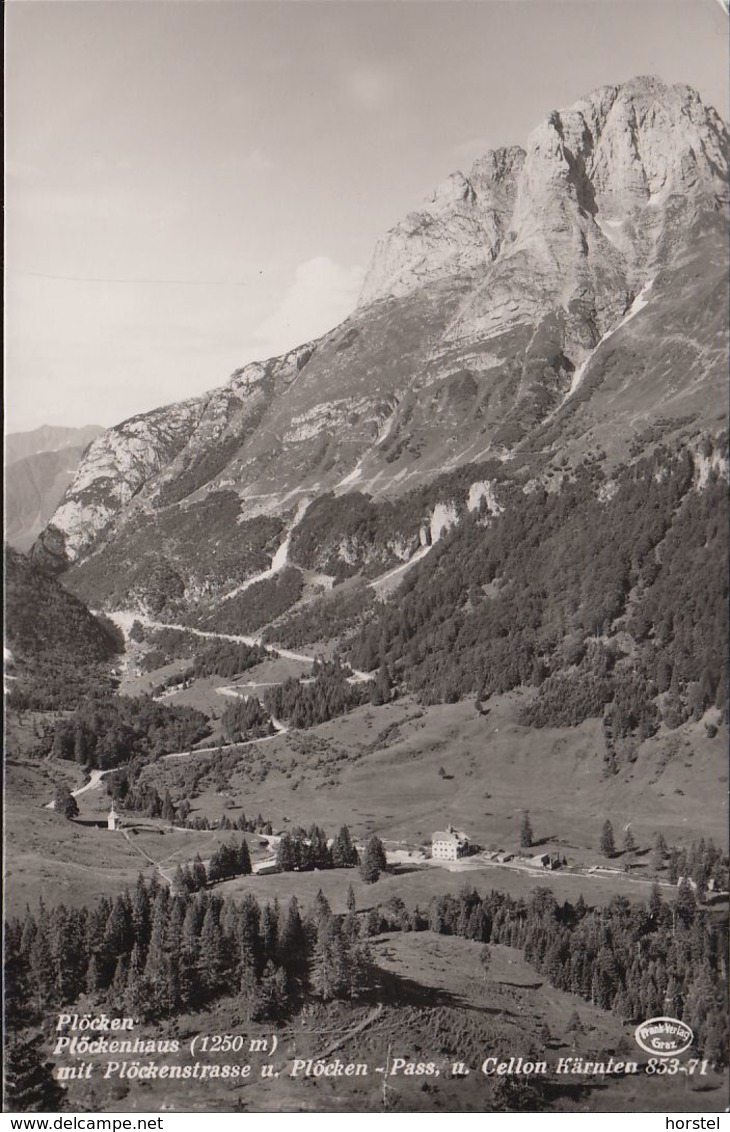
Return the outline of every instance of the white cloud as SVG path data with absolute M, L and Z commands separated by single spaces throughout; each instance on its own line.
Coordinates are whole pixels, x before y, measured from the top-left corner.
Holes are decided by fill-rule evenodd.
M 354 310 L 364 277 L 364 271 L 360 266 L 342 267 L 326 256 L 317 256 L 297 266 L 293 283 L 285 293 L 278 307 L 259 326 L 255 337 L 272 353 L 283 352 L 301 343 L 317 337 L 338 324 Z

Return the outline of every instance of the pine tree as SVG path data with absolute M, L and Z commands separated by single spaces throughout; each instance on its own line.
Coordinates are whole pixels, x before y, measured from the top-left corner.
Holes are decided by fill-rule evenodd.
M 255 981 L 261 965 L 261 951 L 259 934 L 260 910 L 255 898 L 249 895 L 245 897 L 238 909 L 234 930 L 234 942 L 236 954 L 235 969 L 240 991 L 252 992 Z
M 143 877 L 140 873 L 131 896 L 131 914 L 133 938 L 140 949 L 144 952 L 148 946 L 151 922 L 151 914 L 150 895 Z
M 216 906 L 210 902 L 206 911 L 200 936 L 197 966 L 201 984 L 209 995 L 215 995 L 221 988 L 225 965 L 223 941 Z
M 338 868 L 351 867 L 357 864 L 357 853 L 352 841 L 348 826 L 344 825 L 334 839 L 331 850 L 331 854 L 333 867 Z
M 522 848 L 530 848 L 533 844 L 534 837 L 528 811 L 524 811 L 520 833 L 520 844 Z
M 181 932 L 179 971 L 180 994 L 184 1001 L 192 1007 L 198 1005 L 200 998 L 197 964 L 199 945 L 199 937 L 204 916 L 204 912 L 199 898 L 188 903 L 186 910 Z
M 284 872 L 294 871 L 297 866 L 297 857 L 294 840 L 292 839 L 291 835 L 285 832 L 281 836 L 277 850 L 276 864 L 279 871 Z
M 112 1001 L 117 1009 L 123 1009 L 126 998 L 126 992 L 128 981 L 128 963 L 126 955 L 120 955 L 117 961 L 110 989 Z
M 27 1040 L 10 1042 L 6 1045 L 5 1052 L 6 1059 L 4 1075 L 3 1112 L 52 1112 L 61 1110 L 67 1093 L 54 1078 L 51 1064 L 45 1061 L 43 1054 L 43 1034 Z
M 286 974 L 288 984 L 294 983 L 303 990 L 307 982 L 309 959 L 309 944 L 302 921 L 296 896 L 291 896 L 286 913 L 282 918 L 279 936 L 279 950 L 280 962 Z
M 273 963 L 267 962 L 261 981 L 256 990 L 252 1012 L 253 1021 L 272 1020 L 279 1020 L 285 1016 L 287 1004 L 287 986 L 285 974 L 280 968 L 275 967 Z
M 317 995 L 326 1001 L 336 996 L 338 989 L 338 974 L 335 961 L 334 948 L 337 934 L 335 921 L 330 911 L 320 919 L 317 928 L 316 941 L 314 947 L 311 976 L 312 988 Z
M 333 863 L 332 853 L 328 845 L 328 839 L 324 830 L 314 824 L 309 832 L 309 838 L 311 846 L 311 851 L 313 867 L 318 870 L 333 868 Z
M 650 918 L 654 926 L 657 926 L 659 915 L 663 905 L 661 890 L 658 883 L 655 880 L 651 888 L 647 906 L 647 910 Z
M 252 871 L 252 863 L 248 843 L 244 837 L 240 846 L 238 862 L 238 868 L 240 875 L 251 875 Z
M 32 943 L 29 959 L 29 965 L 31 985 L 34 989 L 39 1011 L 53 1001 L 54 994 L 53 961 L 46 928 L 42 921 L 38 925 L 38 929 Z
M 168 822 L 173 823 L 175 819 L 176 813 L 169 791 L 169 789 L 166 789 L 162 806 L 161 817 Z
M 347 988 L 350 998 L 356 998 L 367 992 L 373 981 L 374 964 L 371 950 L 366 941 L 353 938 L 348 941 L 349 948 L 347 975 Z
M 143 1010 L 147 997 L 147 989 L 144 983 L 144 963 L 140 946 L 135 942 L 130 955 L 127 971 L 127 977 L 124 1001 L 125 1009 L 134 1015 L 140 1014 Z
M 190 884 L 191 878 L 189 873 L 183 871 L 183 868 L 179 863 L 173 875 L 172 886 L 172 890 L 175 895 L 186 891 L 190 891 Z
M 198 891 L 204 889 L 207 884 L 207 872 L 206 867 L 199 854 L 196 854 L 191 869 L 191 875 L 194 886 L 194 891 Z
M 146 1005 L 146 1014 L 164 1013 L 167 999 L 167 982 L 166 969 L 167 947 L 166 941 L 168 912 L 167 903 L 167 890 L 160 890 L 156 896 L 152 916 L 151 934 L 144 971 L 145 986 L 149 989 L 149 1000 Z
M 263 962 L 276 959 L 278 955 L 279 925 L 279 906 L 277 900 L 273 906 L 268 904 L 263 908 L 261 928 L 263 956 Z
M 386 866 L 386 859 L 382 843 L 377 836 L 373 835 L 368 842 L 360 866 L 360 872 L 363 879 L 367 883 L 375 883 Z
M 697 903 L 694 892 L 688 878 L 684 876 L 678 887 L 675 905 L 676 916 L 688 927 L 692 924 L 697 913 Z
M 109 979 L 111 979 L 118 955 L 129 953 L 134 940 L 131 903 L 128 893 L 117 897 L 105 925 L 102 943 L 103 953 Z
M 604 856 L 611 858 L 615 856 L 615 843 L 613 829 L 610 821 L 606 820 L 603 827 L 599 845 L 600 849 Z
M 208 885 L 213 885 L 223 877 L 224 859 L 224 847 L 220 846 L 214 851 L 209 860 L 206 872 L 206 880 Z
M 319 931 L 320 924 L 332 920 L 332 910 L 329 902 L 324 895 L 320 888 L 315 897 L 314 902 L 310 910 L 309 914 L 316 930 Z
M 85 991 L 90 997 L 94 997 L 105 985 L 102 973 L 102 965 L 99 960 L 97 953 L 92 952 L 88 961 L 85 982 Z

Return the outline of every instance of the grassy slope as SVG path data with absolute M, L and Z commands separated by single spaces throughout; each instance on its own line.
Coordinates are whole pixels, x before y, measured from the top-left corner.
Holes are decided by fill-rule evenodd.
M 111 1111 L 383 1112 L 383 1075 L 374 1071 L 399 1057 L 415 1061 L 433 1061 L 440 1071 L 438 1077 L 388 1077 L 387 1111 L 490 1111 L 493 1082 L 478 1071 L 485 1056 L 536 1056 L 554 1066 L 562 1055 L 640 1060 L 630 1026 L 623 1026 L 618 1019 L 545 984 L 515 949 L 494 945 L 489 976 L 484 979 L 479 963 L 480 946 L 462 939 L 441 937 L 426 933 L 381 935 L 371 943 L 379 972 L 379 987 L 363 1003 L 313 1006 L 284 1026 L 245 1024 L 234 997 L 221 1002 L 203 1016 L 181 1018 L 163 1034 L 180 1038 L 181 1053 L 155 1058 L 160 1063 L 191 1064 L 190 1041 L 195 1034 L 244 1034 L 244 1053 L 214 1057 L 197 1054 L 199 1062 L 252 1064 L 252 1078 L 245 1083 L 220 1081 L 72 1082 L 69 1099 L 77 1111 L 89 1106 Z M 720 1077 L 659 1079 L 641 1075 L 624 1079 L 560 1078 L 562 1094 L 558 1099 L 548 1086 L 548 1105 L 564 1111 L 717 1111 L 724 1087 Z M 318 1057 L 335 1040 L 369 1014 L 375 1002 L 382 1001 L 385 1009 L 363 1030 L 325 1058 L 367 1064 L 368 1076 L 352 1078 L 291 1078 L 292 1058 Z M 273 1028 L 279 1045 L 271 1060 L 280 1076 L 273 1080 L 261 1080 L 260 1067 L 269 1058 L 247 1052 L 250 1038 L 266 1035 L 270 1041 Z M 451 1078 L 451 1066 L 458 1058 L 472 1070 L 464 1079 Z M 576 1008 L 583 1030 L 575 1039 L 566 1027 Z M 161 1037 L 161 1029 L 153 1026 L 137 1029 L 137 1036 Z
M 603 778 L 603 738 L 599 722 L 589 720 L 577 728 L 532 730 L 519 725 L 515 719 L 522 696 L 516 692 L 494 701 L 489 716 L 479 717 L 470 702 L 422 710 L 408 699 L 379 709 L 366 707 L 305 733 L 293 733 L 254 751 L 257 768 L 265 761 L 270 767 L 263 782 L 253 782 L 246 772 L 231 775 L 232 788 L 247 812 L 260 809 L 276 825 L 315 821 L 334 833 L 334 826 L 346 822 L 359 837 L 376 830 L 381 837 L 417 843 L 430 840 L 433 830 L 452 820 L 483 845 L 507 848 L 515 844 L 523 809 L 529 809 L 536 840 L 556 839 L 585 851 L 596 844 L 605 818 L 609 817 L 618 833 L 629 820 L 639 845 L 653 844 L 654 830 L 662 830 L 670 843 L 704 835 L 723 841 L 726 822 L 717 796 L 726 794 L 725 732 L 709 740 L 701 723 L 659 735 L 645 744 L 635 765 L 617 777 Z M 213 814 L 207 795 L 193 801 L 198 812 Z M 401 728 L 382 735 L 392 724 Z M 450 777 L 438 776 L 442 766 Z
M 519 693 L 496 700 L 488 716 L 479 717 L 470 702 L 423 710 L 406 700 L 380 709 L 366 707 L 307 733 L 293 733 L 245 749 L 229 778 L 232 803 L 213 783 L 192 799 L 193 813 L 216 819 L 226 812 L 234 821 L 243 809 L 249 818 L 260 812 L 278 828 L 317 821 L 332 835 L 346 822 L 358 839 L 375 830 L 385 840 L 416 845 L 429 841 L 433 831 L 451 820 L 484 846 L 517 849 L 522 809 L 529 809 L 535 837 L 543 851 L 558 850 L 572 863 L 605 864 L 596 848 L 603 820 L 611 818 L 620 845 L 621 830 L 628 821 L 641 850 L 653 846 L 655 831 L 662 830 L 669 843 L 687 843 L 702 836 L 725 842 L 726 769 L 724 728 L 710 741 L 699 723 L 647 741 L 633 769 L 611 778 L 602 777 L 602 734 L 595 720 L 572 729 L 529 730 L 516 723 Z M 143 860 L 117 838 L 112 851 L 106 832 L 61 822 L 41 807 L 52 795 L 52 780 L 59 775 L 81 777 L 73 765 L 46 763 L 9 767 L 7 790 L 9 908 L 33 897 L 40 887 L 46 899 L 82 900 L 84 892 L 117 891 L 133 880 Z M 407 898 L 424 901 L 434 892 L 457 889 L 465 879 L 479 887 L 503 887 L 512 892 L 530 891 L 537 879 L 492 868 L 464 875 L 430 868 L 382 882 Z M 317 877 L 266 877 L 230 882 L 242 888 L 252 887 L 262 897 L 324 886 L 339 902 L 350 881 L 322 874 Z M 612 883 L 595 881 L 593 892 L 587 892 L 588 878 L 549 878 L 565 897 L 608 898 L 614 890 L 644 896 L 633 880 L 617 876 Z M 187 760 L 161 761 L 146 771 L 161 791 L 169 784 L 172 795 Z M 109 806 L 103 790 L 81 795 L 82 818 L 102 817 Z M 188 835 L 151 852 L 155 860 L 166 859 Z M 190 858 L 200 849 L 200 834 L 189 834 Z M 635 874 L 648 873 L 648 858 L 639 858 Z

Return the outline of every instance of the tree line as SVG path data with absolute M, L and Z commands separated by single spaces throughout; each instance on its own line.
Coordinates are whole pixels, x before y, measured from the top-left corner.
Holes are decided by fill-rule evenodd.
M 605 907 L 589 908 L 581 896 L 576 903 L 559 903 L 549 888 L 537 888 L 528 898 L 515 898 L 494 890 L 483 897 L 467 886 L 458 894 L 433 897 L 426 910 L 409 911 L 397 896 L 368 914 L 368 932 L 424 930 L 467 938 L 483 944 L 497 943 L 517 948 L 553 987 L 574 994 L 630 1023 L 667 1014 L 685 1021 L 693 1029 L 695 1049 L 720 1067 L 727 1065 L 730 1033 L 725 1007 L 728 988 L 728 924 L 725 916 L 715 916 L 699 906 L 690 884 L 681 885 L 674 904 L 664 902 L 659 885 L 653 885 L 646 905 L 616 895 Z
M 198 853 L 191 863 L 178 865 L 173 878 L 173 891 L 178 892 L 196 892 L 220 882 L 240 876 L 251 875 L 253 871 L 249 847 L 244 837 L 238 845 L 232 842 L 220 845 L 212 854 L 206 866 Z
M 103 896 L 94 906 L 27 909 L 24 919 L 13 919 L 5 926 L 6 1023 L 15 1032 L 40 1023 L 55 1009 L 75 1003 L 84 993 L 104 1009 L 145 1019 L 158 1019 L 204 1008 L 221 996 L 234 994 L 249 1020 L 283 1019 L 311 996 L 323 999 L 358 997 L 371 982 L 371 962 L 366 938 L 362 936 L 353 893 L 349 895 L 347 916 L 335 916 L 321 892 L 304 916 L 294 896 L 284 908 L 276 901 L 262 906 L 249 894 L 240 901 L 221 897 L 206 889 L 193 892 L 176 888 L 174 892 L 154 880 L 147 883 L 140 877 L 134 889 L 112 899 Z
M 296 728 L 307 728 L 327 721 L 345 713 L 368 700 L 369 694 L 362 685 L 352 684 L 347 681 L 352 671 L 344 665 L 336 658 L 330 661 L 321 661 L 313 668 L 314 680 L 305 683 L 292 677 L 280 685 L 266 690 L 263 703 L 271 716 L 285 720 Z
M 555 493 L 501 485 L 502 514 L 468 514 L 403 581 L 397 602 L 378 603 L 344 650 L 349 661 L 364 669 L 386 663 L 394 680 L 413 689 L 423 703 L 453 702 L 471 693 L 483 700 L 522 685 L 534 685 L 539 695 L 524 717 L 534 726 L 574 725 L 591 716 L 605 716 L 607 733 L 619 762 L 626 746 L 652 734 L 661 720 L 672 728 L 714 706 L 726 714 L 728 605 L 726 571 L 728 532 L 724 517 L 726 485 L 713 476 L 698 488 L 698 469 L 691 451 L 661 448 L 616 473 L 610 485 L 598 466 L 583 464 Z
M 186 795 L 174 801 L 167 787 L 162 797 L 153 782 L 139 776 L 144 764 L 138 759 L 120 768 L 105 779 L 106 787 L 117 806 L 127 812 L 136 812 L 152 818 L 160 818 L 180 826 L 196 830 L 237 830 L 243 832 L 259 832 L 270 835 L 273 831 L 271 821 L 267 820 L 259 813 L 256 818 L 248 819 L 243 811 L 235 819 L 224 813 L 216 820 L 197 814 L 191 817 L 191 806 Z
M 49 754 L 56 758 L 74 761 L 88 768 L 111 769 L 136 757 L 148 761 L 164 754 L 188 749 L 211 733 L 208 717 L 196 709 L 186 706 L 158 703 L 149 696 L 129 697 L 99 693 L 85 697 L 70 715 L 58 721 L 53 729 Z

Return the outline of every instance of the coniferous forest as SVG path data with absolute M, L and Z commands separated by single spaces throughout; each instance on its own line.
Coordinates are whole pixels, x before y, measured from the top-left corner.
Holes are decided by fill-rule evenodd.
M 380 603 L 345 652 L 354 665 L 369 671 L 385 661 L 395 678 L 416 692 L 424 703 L 453 702 L 471 693 L 481 701 L 521 685 L 533 685 L 539 690 L 523 721 L 532 726 L 571 726 L 591 716 L 603 716 L 609 742 L 652 735 L 661 720 L 671 729 L 715 706 L 726 714 L 728 677 L 726 646 L 728 626 L 726 483 L 710 475 L 698 491 L 698 463 L 689 451 L 674 453 L 660 449 L 608 479 L 596 464 L 585 464 L 557 491 L 503 489 L 503 512 L 497 516 L 467 515 L 404 580 L 397 603 Z
M 86 993 L 100 1006 L 148 1019 L 167 1018 L 183 1011 L 197 1011 L 223 995 L 235 994 L 252 1020 L 287 1018 L 310 994 L 325 999 L 362 993 L 371 977 L 367 940 L 354 914 L 336 918 L 321 893 L 304 915 L 293 896 L 285 908 L 246 897 L 240 902 L 205 891 L 171 893 L 169 887 L 140 879 L 132 891 L 84 908 L 44 907 L 8 924 L 6 932 L 7 1025 L 17 1027 L 43 1022 L 48 1011 L 70 1004 Z
M 459 895 L 434 896 L 425 910 L 408 910 L 399 897 L 359 915 L 351 898 L 347 914 L 336 916 L 321 891 L 305 913 L 294 896 L 285 907 L 246 896 L 240 901 L 205 890 L 171 889 L 140 879 L 132 891 L 83 908 L 42 907 L 8 923 L 6 930 L 6 1016 L 9 1027 L 22 1028 L 41 1022 L 48 1011 L 73 1005 L 85 994 L 97 1007 L 150 1020 L 203 1009 L 220 997 L 234 995 L 250 1020 L 284 1020 L 311 998 L 327 999 L 377 994 L 378 972 L 367 940 L 384 931 L 427 931 L 516 948 L 550 983 L 630 1022 L 667 1013 L 688 1022 L 694 1033 L 694 1050 L 720 1067 L 728 1063 L 727 986 L 727 923 L 698 905 L 689 883 L 680 887 L 676 904 L 668 905 L 655 885 L 645 905 L 615 896 L 605 908 L 588 908 L 583 900 L 559 903 L 550 889 L 540 887 L 523 900 L 493 890 L 482 897 L 466 884 Z

